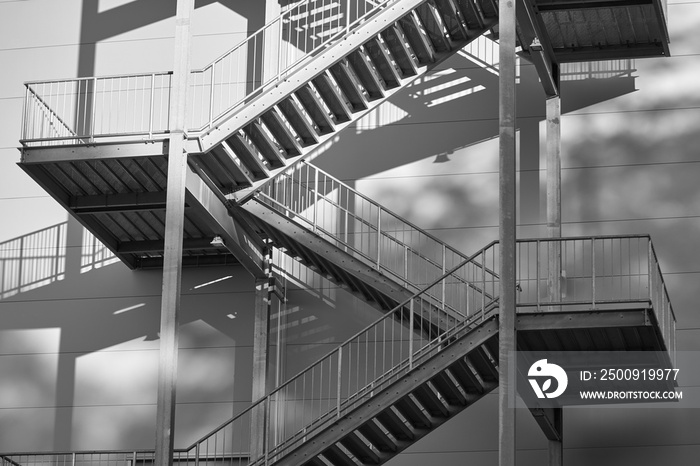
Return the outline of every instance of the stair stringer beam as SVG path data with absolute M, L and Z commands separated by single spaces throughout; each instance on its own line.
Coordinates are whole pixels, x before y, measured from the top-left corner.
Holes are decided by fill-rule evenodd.
M 446 370 L 457 361 L 465 357 L 498 334 L 498 320 L 493 315 L 472 329 L 465 329 L 459 339 L 440 351 L 440 352 L 376 395 L 369 401 L 352 410 L 316 435 L 309 438 L 302 444 L 272 464 L 276 466 L 295 466 L 307 464 L 327 449 L 339 442 L 346 436 L 354 432 L 363 425 L 413 392 L 419 387 Z M 466 408 L 495 388 L 495 383 L 479 394 L 470 396 L 469 403 L 460 409 L 452 408 L 449 417 L 431 417 L 432 428 L 420 429 L 413 429 L 414 438 L 410 441 L 397 442 L 396 451 L 383 453 L 380 461 L 385 462 L 451 418 L 458 412 Z
M 365 262 L 341 250 L 313 232 L 301 227 L 298 223 L 267 207 L 257 200 L 254 199 L 239 207 L 245 212 L 268 225 L 301 245 L 309 251 L 331 262 L 336 266 L 350 274 L 387 297 L 399 303 L 404 301 L 411 297 L 413 293 L 397 284 L 393 281 Z
M 191 207 L 190 214 L 219 233 L 224 241 L 224 245 L 245 268 L 252 275 L 256 278 L 262 279 L 267 278 L 262 251 L 241 225 L 232 218 L 227 207 L 206 184 L 203 179 L 188 166 L 186 185 L 186 194 L 187 204 Z

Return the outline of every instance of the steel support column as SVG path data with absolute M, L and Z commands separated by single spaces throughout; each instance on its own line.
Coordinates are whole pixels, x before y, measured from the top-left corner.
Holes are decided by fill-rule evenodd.
M 546 105 L 546 195 L 547 235 L 551 238 L 561 238 L 561 104 L 559 95 L 548 99 Z M 548 289 L 551 302 L 561 302 L 562 292 L 561 286 L 562 282 L 562 242 L 549 242 L 548 261 Z M 555 408 L 554 415 L 560 434 L 558 439 L 548 439 L 549 466 L 563 466 L 563 408 Z M 550 311 L 561 311 L 561 306 L 551 306 Z
M 552 238 L 561 238 L 561 130 L 560 126 L 561 112 L 560 97 L 550 97 L 546 102 L 546 205 L 547 237 Z M 548 293 L 550 302 L 561 302 L 561 284 L 562 280 L 561 259 L 561 242 L 548 242 L 548 262 L 547 267 Z M 549 310 L 556 311 L 561 308 L 553 305 Z
M 515 261 L 516 255 L 516 144 L 515 138 L 516 122 L 515 44 L 516 40 L 516 13 L 514 0 L 499 0 L 499 188 L 500 294 L 499 329 L 499 466 L 515 466 L 515 388 L 516 377 L 513 353 L 516 348 L 515 315 L 516 289 Z
M 190 53 L 190 19 L 195 0 L 177 0 L 174 63 L 174 70 L 172 79 L 170 141 L 168 157 L 168 174 L 166 202 L 166 214 L 161 312 L 160 343 L 156 423 L 155 466 L 169 466 L 173 464 L 173 451 L 175 416 L 175 404 L 178 352 L 178 315 L 180 304 L 183 232 L 186 187 L 187 155 L 185 144 L 185 125 Z
M 547 217 L 547 236 L 551 238 L 561 238 L 561 107 L 560 96 L 548 98 L 546 104 L 546 192 L 547 205 L 546 207 Z
M 255 307 L 253 345 L 252 397 L 252 401 L 256 401 L 266 395 L 268 386 L 269 348 L 270 318 L 272 293 L 271 284 L 270 252 L 269 248 L 264 253 L 265 272 L 269 277 L 255 280 Z M 251 436 L 251 458 L 259 458 L 264 452 L 265 407 L 264 403 L 252 411 Z

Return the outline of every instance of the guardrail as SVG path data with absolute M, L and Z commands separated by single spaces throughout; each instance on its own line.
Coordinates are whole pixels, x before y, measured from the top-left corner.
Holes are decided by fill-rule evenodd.
M 188 100 L 188 127 L 190 132 L 202 131 L 212 126 L 227 113 L 255 97 L 265 88 L 283 80 L 291 73 L 303 66 L 312 58 L 397 0 L 307 0 L 293 6 L 201 70 L 195 70 L 190 73 Z M 171 72 L 104 77 L 96 77 L 26 83 L 26 94 L 22 136 L 22 143 L 26 145 L 45 145 L 91 143 L 98 139 L 131 138 L 136 136 L 149 139 L 160 137 L 169 130 Z
M 498 267 L 498 242 L 493 242 L 339 346 L 237 416 L 186 448 L 176 450 L 174 463 L 197 466 L 225 462 L 245 464 L 269 464 L 341 417 L 448 345 L 496 310 L 498 299 L 486 299 L 486 289 L 491 296 L 499 296 Z M 518 293 L 517 310 L 539 310 L 543 312 L 565 308 L 572 311 L 583 311 L 643 307 L 652 308 L 672 362 L 675 354 L 675 317 L 654 248 L 648 235 L 609 236 L 518 240 L 516 249 Z M 68 465 L 105 466 L 137 465 L 151 461 L 152 452 L 93 452 L 82 453 L 6 454 L 0 457 L 2 466 Z M 431 295 L 440 293 L 447 288 L 446 305 L 462 309 L 466 317 L 448 322 L 441 321 L 444 310 L 436 307 Z M 548 293 L 549 263 L 557 272 L 561 270 L 561 294 L 557 296 Z M 552 253 L 561 255 L 560 266 L 549 260 Z M 484 272 L 492 266 L 495 273 Z
M 25 83 L 26 92 L 22 136 L 22 143 L 28 145 L 47 145 L 89 143 L 101 138 L 141 136 L 150 139 L 168 132 L 169 124 L 171 72 L 132 75 L 83 78 L 78 79 Z
M 387 274 L 411 292 L 418 292 L 463 261 L 468 257 L 322 170 L 307 162 L 302 160 L 260 186 L 252 196 L 257 201 L 300 224 L 354 257 Z M 444 305 L 446 289 L 441 291 L 434 297 L 438 305 Z M 487 269 L 491 280 L 498 279 Z M 448 309 L 453 313 L 460 313 L 460 309 Z

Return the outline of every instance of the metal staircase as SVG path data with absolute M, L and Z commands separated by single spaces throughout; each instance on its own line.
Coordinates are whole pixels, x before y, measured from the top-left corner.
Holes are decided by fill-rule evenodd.
M 189 155 L 184 238 L 185 264 L 230 263 L 232 255 L 254 274 L 260 269 L 262 239 L 267 239 L 312 269 L 380 307 L 386 315 L 240 414 L 175 456 L 177 464 L 274 464 L 337 465 L 382 464 L 492 390 L 497 384 L 498 243 L 493 243 L 468 258 L 307 162 L 290 163 L 329 146 L 339 132 L 445 58 L 497 24 L 497 8 L 493 0 L 310 0 L 299 3 L 205 68 L 191 72 L 187 151 Z M 21 167 L 131 268 L 157 266 L 163 253 L 170 73 L 27 83 Z M 651 242 L 647 236 L 526 240 L 518 242 L 518 345 L 527 350 L 657 350 L 675 354 L 675 319 Z M 574 61 L 581 57 L 649 56 L 669 53 L 661 2 L 622 2 L 614 7 L 626 14 L 604 15 L 601 2 L 520 1 L 531 21 L 518 24 L 522 54 L 534 60 Z M 153 462 L 153 451 L 50 454 L 4 454 L 0 465 L 65 464 L 145 464 Z M 579 13 L 589 27 L 572 32 L 559 17 Z M 563 277 L 547 269 L 552 251 L 561 251 Z M 550 280 L 564 280 L 562 297 L 554 297 L 547 290 Z M 529 50 L 533 33 L 540 48 Z M 588 38 L 606 36 L 604 44 Z M 602 26 L 594 28 L 596 14 Z
M 465 260 L 466 256 L 308 162 L 301 160 L 270 180 L 244 199 L 235 207 L 241 220 L 249 223 L 255 232 L 321 275 L 359 295 L 367 302 L 374 302 L 384 311 L 391 310 L 400 302 L 418 292 Z M 464 318 L 464 309 L 451 306 L 448 302 L 448 289 L 444 281 L 443 288 L 424 292 L 433 306 L 444 311 L 443 320 Z M 484 293 L 481 308 L 494 299 L 495 295 L 486 291 L 487 285 L 484 281 L 465 279 L 465 283 Z M 498 279 L 497 275 L 487 268 L 482 276 L 490 283 Z
M 238 230 L 214 211 L 225 211 L 223 204 L 210 201 L 219 195 L 239 197 L 282 170 L 296 157 L 308 157 L 329 147 L 339 132 L 472 40 L 497 25 L 497 9 L 493 0 L 310 0 L 299 2 L 203 69 L 190 72 L 189 86 L 187 150 L 192 170 L 211 179 L 210 193 L 195 180 L 188 184 L 189 209 L 186 215 L 185 264 L 231 263 L 234 256 L 255 276 L 261 276 L 259 260 L 246 261 L 246 256 L 262 247 L 244 231 Z M 97 77 L 27 83 L 22 134 L 22 168 L 130 268 L 157 267 L 162 263 L 164 230 L 165 178 L 167 163 L 172 73 L 165 72 L 136 75 Z M 668 38 L 661 0 L 641 4 L 620 2 L 616 4 L 519 0 L 518 36 L 522 54 L 539 69 L 558 74 L 558 63 L 579 60 L 668 55 Z M 225 247 L 212 246 L 211 240 L 225 231 Z M 544 85 L 554 77 L 541 75 Z
M 198 128 L 199 154 L 193 158 L 224 193 L 255 187 L 288 163 L 291 158 L 307 155 L 330 141 L 336 134 L 414 79 L 424 73 L 496 24 L 496 7 L 490 0 L 457 0 L 362 1 L 340 2 L 321 0 L 315 2 L 303 3 L 283 16 L 279 23 L 271 25 L 231 52 L 237 55 L 244 48 L 258 50 L 267 40 L 271 29 L 278 28 L 285 44 L 276 59 L 285 70 L 278 77 L 254 76 L 251 90 L 242 99 L 234 100 L 228 110 L 215 117 Z M 291 47 L 293 56 L 305 53 L 290 66 L 284 67 Z M 233 58 L 226 56 L 211 66 L 227 66 Z M 262 64 L 268 59 L 262 50 L 259 60 Z M 212 102 L 219 102 L 217 95 L 212 95 Z M 213 67 L 211 73 L 217 77 L 217 72 Z
M 497 297 L 499 282 L 489 270 L 497 271 L 498 243 L 492 243 L 404 302 L 240 414 L 178 454 L 178 461 L 200 464 L 213 459 L 226 462 L 243 459 L 247 464 L 335 465 L 382 464 L 492 390 L 498 383 L 497 356 L 498 334 L 496 299 L 486 299 L 486 293 Z M 651 242 L 647 236 L 526 240 L 518 242 L 520 292 L 518 298 L 518 347 L 530 351 L 632 351 L 666 351 L 670 363 L 675 355 L 675 319 Z M 547 255 L 553 244 L 561 248 L 567 279 L 565 295 L 559 299 L 547 295 Z M 446 305 L 463 310 L 465 316 L 439 328 L 415 318 L 415 309 L 429 304 L 432 320 L 443 318 L 432 299 L 447 289 Z M 261 444 L 251 450 L 252 436 L 261 434 L 260 430 L 251 430 L 256 413 L 264 415 Z M 485 282 L 485 289 L 472 285 Z
M 485 297 L 499 295 L 499 282 L 490 269 L 498 272 L 498 243 L 492 243 L 405 301 L 241 413 L 185 449 L 176 450 L 174 463 L 197 466 L 209 464 L 286 465 L 345 465 L 382 464 L 497 387 L 498 300 Z M 667 364 L 673 363 L 675 352 L 675 317 L 653 247 L 648 235 L 521 240 L 517 243 L 519 292 L 517 300 L 518 348 L 529 351 L 658 351 L 667 355 Z M 41 464 L 125 465 L 150 464 L 153 460 L 153 451 L 132 452 L 86 452 L 46 454 L 11 453 L 0 456 L 0 465 L 29 466 Z M 562 252 L 562 269 L 566 271 L 565 293 L 558 299 L 548 295 L 547 255 L 555 244 Z M 439 325 L 431 325 L 431 320 L 440 321 L 447 307 L 461 309 L 464 317 Z M 435 307 L 433 296 L 438 295 L 447 290 L 444 308 Z M 415 308 L 425 308 L 424 319 L 416 318 Z

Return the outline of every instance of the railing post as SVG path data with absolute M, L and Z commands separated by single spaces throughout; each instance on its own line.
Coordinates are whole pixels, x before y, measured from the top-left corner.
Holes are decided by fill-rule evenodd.
M 154 108 L 155 81 L 155 72 L 151 76 L 151 90 L 150 99 L 149 122 L 149 140 L 152 139 L 153 133 Z
M 200 445 L 201 444 L 197 443 L 195 449 L 195 466 L 197 466 L 199 465 L 200 453 Z
M 481 257 L 481 269 L 482 279 L 481 300 L 482 302 L 481 306 L 482 322 L 485 321 L 485 309 L 486 279 L 486 271 L 485 254 L 485 250 L 482 250 Z
M 651 241 L 647 238 L 648 245 L 647 250 L 648 248 L 648 280 L 649 300 L 653 309 L 654 307 L 654 300 L 653 285 L 654 287 L 653 278 L 653 269 L 652 265 L 653 261 L 653 254 Z
M 76 466 L 76 454 L 74 451 L 71 456 L 71 464 L 72 466 Z
M 28 85 L 25 85 L 25 99 L 23 111 L 22 139 L 28 139 L 27 135 L 29 124 L 29 94 L 30 90 Z
M 409 317 L 409 370 L 413 369 L 414 340 L 414 301 L 413 298 L 410 302 L 409 308 L 410 312 Z
M 408 245 L 404 245 L 404 287 L 408 289 L 408 269 L 409 271 L 408 262 L 409 255 L 408 252 Z
M 441 275 L 444 277 L 446 273 L 446 246 L 443 242 L 442 247 L 442 268 Z M 446 293 L 446 279 L 443 278 L 441 290 L 442 306 L 443 310 L 445 309 Z
M 269 459 L 269 442 L 268 427 L 268 423 L 270 408 L 270 394 L 265 399 L 263 407 L 263 430 L 262 434 L 263 436 L 262 443 L 263 447 L 264 463 L 267 466 Z
M 213 117 L 214 95 L 215 81 L 216 61 L 212 63 L 211 81 L 210 94 L 210 99 L 209 120 L 208 127 L 211 128 L 213 123 L 214 115 Z
M 351 4 L 351 0 L 347 0 L 346 3 L 346 33 L 349 31 L 350 27 L 350 14 Z
M 341 397 L 342 375 L 342 345 L 338 349 L 338 360 L 337 383 L 337 418 L 339 419 L 341 415 Z
M 378 209 L 377 224 L 377 252 L 376 265 L 378 271 L 381 267 L 381 214 L 382 210 L 380 206 Z
M 96 114 L 95 116 L 96 108 L 96 100 L 97 82 L 97 78 L 93 76 L 92 81 L 92 97 L 91 101 L 90 122 L 90 133 L 89 138 L 91 142 L 94 142 L 95 130 L 95 126 Z
M 537 311 L 539 312 L 541 311 L 540 300 L 540 294 L 539 290 L 540 284 L 540 278 L 539 274 L 540 268 L 540 240 L 537 240 L 536 245 L 536 282 L 535 291 L 536 295 Z
M 317 230 L 317 225 L 318 205 L 319 201 L 318 186 L 318 170 L 314 170 L 314 202 L 313 225 L 313 232 L 315 233 Z
M 284 45 L 283 38 L 283 14 L 278 19 L 278 52 L 277 75 L 277 82 L 281 81 L 282 67 L 282 50 Z
M 592 308 L 595 308 L 596 302 L 596 272 L 595 249 L 595 238 L 591 238 L 591 250 L 592 278 Z

